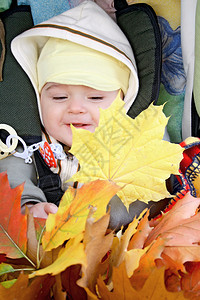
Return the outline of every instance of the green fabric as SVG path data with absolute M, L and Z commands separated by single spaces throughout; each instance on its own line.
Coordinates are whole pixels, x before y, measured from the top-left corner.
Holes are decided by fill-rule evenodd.
M 182 121 L 183 107 L 182 102 L 183 104 L 185 94 L 174 96 L 175 95 L 170 95 L 166 90 L 163 84 L 161 84 L 159 98 L 157 102 L 157 105 L 165 104 L 163 111 L 167 117 L 170 117 L 167 125 L 167 129 L 170 139 L 170 141 L 174 143 L 178 143 L 182 142 Z
M 195 58 L 194 77 L 194 99 L 197 112 L 200 117 L 200 1 L 197 1 L 196 13 L 195 26 Z
M 136 62 L 138 70 L 139 82 L 139 91 L 137 96 L 135 100 L 128 113 L 132 118 L 136 117 L 142 111 L 147 108 L 152 101 L 156 101 L 158 97 L 160 84 L 161 60 L 161 40 L 159 28 L 156 15 L 151 7 L 145 4 L 133 4 L 120 13 L 117 17 L 117 22 L 120 27 L 127 37 L 132 47 Z
M 12 0 L 1 0 L 0 3 L 0 12 L 4 11 L 10 8 L 10 7 Z
M 17 62 L 11 52 L 10 47 L 11 40 L 17 35 L 33 26 L 31 12 L 26 10 L 29 9 L 23 6 L 23 8 L 18 7 L 15 11 L 8 15 L 7 12 L 0 14 L 0 17 L 4 23 L 6 38 L 6 52 L 5 61 L 3 67 L 3 80 L 0 84 L 0 123 L 10 124 L 17 132 L 19 136 L 23 137 L 27 143 L 32 143 L 38 140 L 38 138 L 41 134 L 40 124 L 35 93 L 28 77 Z

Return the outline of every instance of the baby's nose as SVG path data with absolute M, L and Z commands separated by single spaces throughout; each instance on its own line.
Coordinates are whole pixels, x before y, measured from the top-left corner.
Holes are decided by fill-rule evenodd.
M 71 98 L 68 102 L 68 113 L 73 113 L 77 114 L 80 113 L 84 113 L 86 110 L 83 99 L 79 97 L 75 97 L 77 98 Z

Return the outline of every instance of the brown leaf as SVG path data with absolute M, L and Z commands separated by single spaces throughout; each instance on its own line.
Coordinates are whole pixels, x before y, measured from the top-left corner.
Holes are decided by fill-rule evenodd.
M 171 269 L 167 269 L 166 271 L 165 269 L 165 285 L 168 291 L 173 292 L 177 292 L 181 291 L 181 286 L 180 281 L 181 283 L 181 277 L 176 269 L 175 270 Z
M 164 241 L 161 239 L 157 239 L 147 250 L 145 254 L 141 257 L 139 266 L 134 272 L 130 279 L 131 283 L 134 288 L 139 290 L 140 289 L 142 288 L 145 282 L 155 268 L 155 260 L 160 257 L 164 247 Z
M 136 233 L 132 237 L 128 246 L 128 250 L 135 249 L 141 249 L 144 247 L 144 243 L 147 237 L 152 230 L 153 229 L 149 226 L 148 215 L 149 217 L 149 212 L 147 212 L 142 218 L 138 225 Z M 139 218 L 140 220 L 140 217 Z
M 48 276 L 39 277 L 33 280 L 29 286 L 28 275 L 22 274 L 20 274 L 20 275 L 16 282 L 9 288 L 4 288 L 4 287 L 0 285 L 0 299 L 13 300 L 13 299 L 18 300 L 26 300 L 31 299 L 44 300 L 49 300 L 51 299 L 50 294 L 50 290 L 56 280 L 52 277 Z
M 134 218 L 134 220 L 129 224 L 127 229 L 126 230 L 120 237 L 117 242 L 115 237 L 115 241 L 112 247 L 111 255 L 110 257 L 111 267 L 119 267 L 119 266 L 122 262 L 124 259 L 128 246 L 130 239 L 134 233 L 135 235 L 137 231 L 138 219 Z
M 161 300 L 159 299 L 181 300 L 185 299 L 182 292 L 176 293 L 172 293 L 167 291 L 165 287 L 164 280 L 164 269 L 160 269 L 156 268 L 153 269 L 151 274 L 148 278 L 143 287 L 140 291 L 137 291 L 132 287 L 127 275 L 124 263 L 118 268 L 114 268 L 113 275 L 113 291 L 109 292 L 105 284 L 101 278 L 98 279 L 98 291 L 103 300 L 114 300 L 118 299 L 135 300 Z
M 136 299 L 138 298 L 134 298 L 136 292 L 135 291 L 131 285 L 131 284 L 127 275 L 126 272 L 125 264 L 123 263 L 117 268 L 113 267 L 113 282 L 114 290 L 111 292 L 108 290 L 101 276 L 97 281 L 98 287 L 98 291 L 102 299 L 107 300 L 111 300 L 122 299 L 131 300 Z
M 193 272 L 189 273 L 182 273 L 181 283 L 181 287 L 184 292 L 185 297 L 189 298 L 190 299 L 196 299 L 194 300 L 200 299 L 200 269 L 198 264 L 196 268 L 194 268 Z
M 56 283 L 53 287 L 53 291 L 54 299 L 59 300 L 66 300 L 66 291 L 63 291 L 61 279 L 61 274 L 59 274 L 55 276 L 55 279 Z
M 159 237 L 165 240 L 165 247 L 162 254 L 163 263 L 166 267 L 179 269 L 183 271 L 185 270 L 184 263 L 188 261 L 200 261 L 200 248 L 199 244 L 200 240 L 200 213 L 196 212 L 198 207 L 200 203 L 200 198 L 194 198 L 188 193 L 186 196 L 179 200 L 168 213 L 163 215 L 160 221 L 155 223 L 154 226 L 155 226 L 147 238 L 145 242 L 145 246 L 149 245 L 151 242 Z
M 139 267 L 139 263 L 141 258 L 144 254 L 146 251 L 146 249 L 132 249 L 128 251 L 127 251 L 125 255 L 125 261 L 127 274 L 129 278 L 132 276 L 134 271 Z
M 102 260 L 106 254 L 107 254 L 111 247 L 113 239 L 113 233 L 106 234 L 109 222 L 110 215 L 108 213 L 102 217 L 102 218 L 95 222 L 92 217 L 93 213 L 93 209 L 91 209 L 86 223 L 84 238 L 83 242 L 85 246 L 85 251 L 87 258 L 87 266 L 82 266 L 82 271 L 83 277 L 76 283 L 80 286 L 85 288 L 86 287 L 95 294 L 95 289 L 96 281 L 99 276 L 99 274 L 103 274 L 106 270 L 107 266 L 107 262 L 102 263 Z
M 139 235 L 137 233 L 142 231 L 143 226 L 144 228 L 144 223 L 146 223 L 146 220 L 147 216 L 143 218 L 142 218 L 146 211 L 145 209 L 136 220 L 136 218 L 131 222 L 126 230 L 119 238 L 117 237 L 114 238 L 110 256 L 109 261 L 109 277 L 111 277 L 113 267 L 118 267 L 125 259 L 127 271 L 129 277 L 131 276 L 133 272 L 138 266 L 139 260 L 142 255 L 143 255 L 144 251 L 145 250 L 139 251 L 142 249 L 132 249 L 129 251 L 127 251 L 129 247 L 130 243 L 130 239 L 132 239 L 136 236 L 135 242 L 137 239 L 137 245 L 139 245 L 139 243 L 143 246 L 144 241 L 144 237 L 142 237 L 142 235 L 143 234 Z M 139 222 L 140 218 L 142 220 Z M 143 233 L 146 237 L 146 232 L 145 234 Z
M 151 300 L 158 300 L 162 299 L 171 300 L 181 300 L 185 299 L 184 295 L 182 291 L 178 292 L 170 292 L 166 290 L 164 279 L 164 268 L 155 268 L 152 272 L 150 276 L 145 283 L 143 287 L 138 293 L 140 296 L 140 298 L 134 298 L 140 300 L 138 299 L 144 300 L 142 299 Z
M 76 282 L 80 277 L 81 265 L 74 265 L 69 267 L 63 272 L 61 274 L 62 283 L 63 287 L 66 291 L 69 299 L 78 300 L 87 300 L 87 294 L 84 289 L 77 285 Z
M 200 226 L 199 217 L 193 217 L 192 221 L 195 223 L 191 224 L 190 225 L 191 217 L 195 215 L 196 210 L 200 203 L 200 198 L 196 198 L 192 197 L 188 192 L 186 196 L 179 200 L 172 208 L 168 213 L 163 215 L 161 220 L 158 224 L 152 231 L 149 235 L 145 242 L 145 246 L 147 246 L 154 240 L 159 236 L 163 234 L 165 239 L 167 236 L 171 241 L 173 238 L 172 232 L 176 233 L 177 229 L 177 234 L 175 238 L 175 243 L 178 236 L 182 230 L 183 237 L 186 229 L 189 229 L 189 233 L 194 227 L 194 230 L 197 230 L 195 235 L 199 236 L 198 230 L 200 230 Z M 190 242 L 191 244 L 191 238 L 195 232 L 191 232 Z M 188 245 L 187 237 L 184 242 Z M 186 228 L 189 224 L 190 228 Z M 178 244 L 175 245 L 179 246 Z M 180 227 L 177 226 L 182 226 Z
M 183 264 L 188 261 L 200 261 L 200 248 L 199 244 L 198 246 L 193 245 L 195 246 L 179 247 L 167 247 L 163 250 L 162 257 L 163 255 L 163 254 L 168 256 L 172 260 L 175 262 L 177 270 L 178 269 L 184 271 L 185 269 L 185 268 Z M 170 266 L 169 263 L 168 266 Z
M 198 244 L 200 240 L 200 215 L 199 213 L 185 220 L 182 220 L 182 222 L 174 227 L 160 234 L 161 237 L 166 240 L 166 246 L 177 246 L 181 247 L 190 246 L 194 246 Z

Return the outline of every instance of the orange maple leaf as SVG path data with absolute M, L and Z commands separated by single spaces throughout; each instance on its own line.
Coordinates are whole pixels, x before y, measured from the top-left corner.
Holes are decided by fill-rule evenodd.
M 20 203 L 23 190 L 23 184 L 16 187 L 17 188 L 11 189 L 10 187 L 7 175 L 6 173 L 0 173 L 0 199 L 1 203 L 0 218 L 0 252 L 6 254 L 7 257 L 14 258 L 20 258 L 24 256 L 23 254 L 26 253 L 27 245 L 27 217 L 21 214 L 21 205 Z

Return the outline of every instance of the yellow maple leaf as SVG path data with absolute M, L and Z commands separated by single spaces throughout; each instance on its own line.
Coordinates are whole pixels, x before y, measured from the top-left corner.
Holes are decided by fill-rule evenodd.
M 97 180 L 83 185 L 80 189 L 76 189 L 70 188 L 66 191 L 60 203 L 58 210 L 56 214 L 49 214 L 46 223 L 46 230 L 43 236 L 42 241 L 43 250 L 48 251 L 59 246 L 65 241 L 69 239 L 74 237 L 85 230 L 85 223 L 88 215 L 90 206 L 96 207 L 96 210 L 94 214 L 94 219 L 101 218 L 106 211 L 107 205 L 109 201 L 116 193 L 119 189 L 119 187 L 112 183 L 107 181 Z
M 117 193 L 126 206 L 130 203 L 138 199 L 147 202 L 151 200 L 155 201 L 170 196 L 166 188 L 165 181 L 171 174 L 178 174 L 179 163 L 182 158 L 182 154 L 183 150 L 181 146 L 162 140 L 165 128 L 168 120 L 162 111 L 163 107 L 159 106 L 150 105 L 148 109 L 142 112 L 135 120 L 127 116 L 123 107 L 124 103 L 118 96 L 109 108 L 104 110 L 100 110 L 100 119 L 99 124 L 94 133 L 81 129 L 77 129 L 72 126 L 73 138 L 73 143 L 70 152 L 76 156 L 81 166 L 80 171 L 73 176 L 70 180 L 85 182 L 101 179 L 108 180 L 114 182 L 123 189 Z
M 59 251 L 58 257 L 52 264 L 42 269 L 36 271 L 29 275 L 29 278 L 34 278 L 32 277 L 48 274 L 56 275 L 60 273 L 66 269 L 68 267 L 72 265 L 79 264 L 86 265 L 86 255 L 84 250 L 84 246 L 82 242 L 83 234 L 80 234 L 76 236 L 76 237 L 69 240 L 64 248 L 61 248 L 60 253 Z

